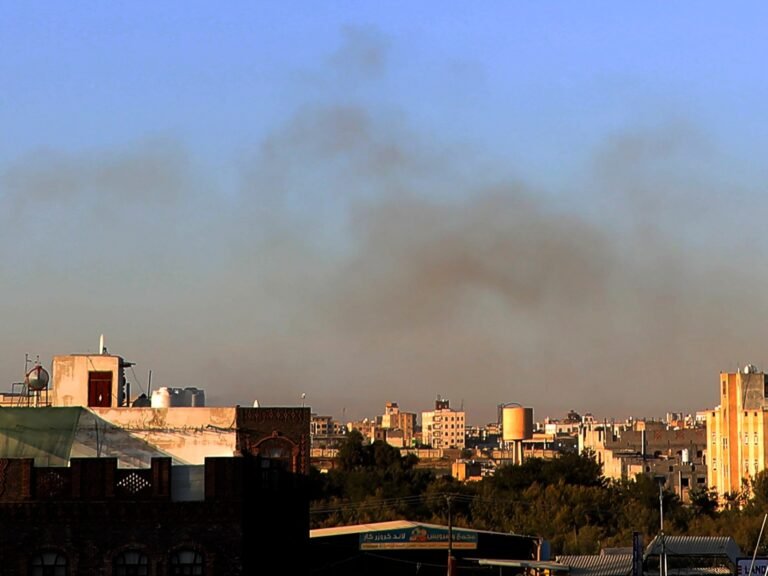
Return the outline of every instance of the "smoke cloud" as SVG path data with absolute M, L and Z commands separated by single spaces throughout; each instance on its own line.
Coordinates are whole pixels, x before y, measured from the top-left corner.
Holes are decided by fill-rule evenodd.
M 405 110 L 393 110 L 363 99 L 352 102 L 314 101 L 232 163 L 239 175 L 239 189 L 223 191 L 201 174 L 182 143 L 141 142 L 121 150 L 81 155 L 52 151 L 37 153 L 0 172 L 2 315 L 6 326 L 0 351 L 3 382 L 17 380 L 16 365 L 26 351 L 50 355 L 94 350 L 99 333 L 106 332 L 110 350 L 138 363 L 136 383 L 146 385 L 146 368 L 154 369 L 155 386 L 199 386 L 216 403 L 298 404 L 302 392 L 315 410 L 348 419 L 379 414 L 385 401 L 397 401 L 405 411 L 427 410 L 438 394 L 464 406 L 473 424 L 493 420 L 497 403 L 513 401 L 534 407 L 537 417 L 562 415 L 570 408 L 604 417 L 702 410 L 717 402 L 717 373 L 751 361 L 764 368 L 762 345 L 768 331 L 759 320 L 768 309 L 761 289 L 767 271 L 743 250 L 746 241 L 757 251 L 763 246 L 733 222 L 748 214 L 732 201 L 744 192 L 713 176 L 720 153 L 692 123 L 677 121 L 620 132 L 596 149 L 583 181 L 573 183 L 573 190 L 542 191 L 511 176 L 503 158 L 497 164 L 413 127 Z M 351 30 L 331 65 L 333 75 L 375 83 L 387 70 L 387 42 L 365 31 Z M 29 223 L 38 217 L 44 225 L 30 233 Z

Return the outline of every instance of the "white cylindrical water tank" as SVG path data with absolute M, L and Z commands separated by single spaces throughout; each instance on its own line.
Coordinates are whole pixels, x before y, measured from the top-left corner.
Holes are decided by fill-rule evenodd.
M 687 448 L 682 450 L 681 457 L 682 463 L 686 464 L 689 463 L 689 451 Z
M 163 387 L 153 391 L 151 395 L 151 408 L 168 408 L 172 406 L 171 394 L 168 388 Z

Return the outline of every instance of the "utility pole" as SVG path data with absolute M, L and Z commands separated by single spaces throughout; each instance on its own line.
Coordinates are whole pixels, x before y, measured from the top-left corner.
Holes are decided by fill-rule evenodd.
M 446 498 L 447 503 L 448 517 L 448 546 L 447 569 L 447 576 L 452 576 L 453 571 L 452 568 L 452 563 L 453 559 L 452 554 L 452 515 L 451 504 L 452 498 L 449 494 Z
M 660 514 L 660 535 L 661 549 L 659 571 L 660 576 L 667 576 L 667 560 L 665 543 L 663 509 L 663 486 L 662 482 L 659 482 L 659 492 Z

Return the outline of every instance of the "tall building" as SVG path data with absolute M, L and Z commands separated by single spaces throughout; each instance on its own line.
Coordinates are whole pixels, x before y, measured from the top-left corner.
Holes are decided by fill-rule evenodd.
M 754 477 L 757 472 L 766 468 L 767 436 L 766 432 L 768 401 L 768 379 L 764 373 L 759 371 L 752 365 L 748 365 L 736 373 L 720 373 L 720 405 L 707 412 L 708 461 L 708 484 L 710 488 L 716 488 L 720 496 L 730 493 L 737 493 L 743 490 L 744 481 Z
M 387 442 L 398 447 L 409 447 L 413 445 L 416 422 L 416 413 L 402 412 L 396 402 L 387 402 L 385 406 L 385 412 L 381 419 L 381 426 L 385 431 Z
M 435 448 L 465 448 L 465 432 L 466 428 L 464 411 L 456 411 L 450 408 L 449 400 L 438 397 L 434 411 L 422 412 L 422 434 L 423 442 Z

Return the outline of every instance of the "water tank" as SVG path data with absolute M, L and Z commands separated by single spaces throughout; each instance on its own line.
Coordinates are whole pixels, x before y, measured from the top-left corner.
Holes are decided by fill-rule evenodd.
M 29 390 L 38 391 L 46 389 L 49 382 L 49 374 L 42 366 L 36 365 L 26 373 L 25 382 Z
M 687 448 L 682 450 L 681 457 L 682 463 L 686 464 L 689 463 L 689 451 Z
M 163 387 L 153 391 L 151 397 L 151 408 L 170 408 L 172 405 L 172 398 L 170 390 L 165 387 Z
M 533 438 L 533 409 L 519 406 L 506 406 L 503 408 L 502 431 L 502 438 L 504 442 L 510 442 Z

